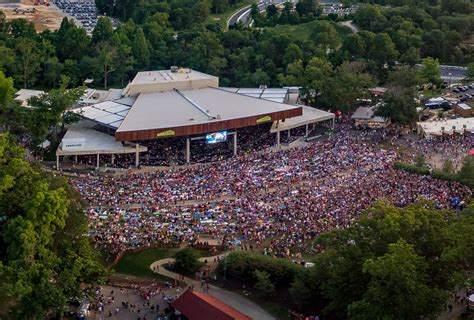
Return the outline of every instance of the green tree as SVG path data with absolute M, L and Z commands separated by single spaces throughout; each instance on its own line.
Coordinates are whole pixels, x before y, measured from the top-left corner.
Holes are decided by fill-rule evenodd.
M 107 42 L 102 42 L 98 44 L 97 49 L 97 53 L 96 62 L 98 67 L 100 68 L 103 79 L 104 88 L 107 89 L 108 84 L 109 74 L 115 71 L 117 60 L 117 48 L 112 45 L 110 41 L 105 41 Z
M 318 103 L 321 107 L 348 112 L 353 111 L 357 104 L 357 100 L 368 95 L 368 89 L 375 85 L 373 78 L 367 71 L 367 64 L 360 61 L 354 61 L 352 62 L 345 62 L 337 68 L 335 74 L 327 79 L 323 85 L 323 89 L 318 99 Z
M 316 46 L 321 47 L 325 52 L 328 50 L 335 50 L 340 45 L 341 41 L 339 36 L 337 32 L 332 23 L 325 21 L 317 21 L 312 32 L 311 37 Z
M 14 50 L 0 44 L 0 55 L 3 59 L 0 59 L 0 71 L 7 72 L 12 70 L 15 63 L 15 55 Z
M 348 52 L 354 58 L 359 58 L 365 56 L 366 52 L 366 45 L 364 39 L 358 34 L 354 34 L 348 36 L 344 38 L 343 42 L 342 49 Z
M 74 21 L 68 20 L 68 18 L 64 18 L 58 31 L 55 43 L 56 50 L 58 58 L 62 61 L 69 59 L 79 60 L 85 55 L 89 53 L 91 49 L 90 47 L 91 39 L 87 34 L 84 28 L 80 28 L 75 25 Z M 96 38 L 99 36 L 97 34 Z
M 448 159 L 447 160 L 443 162 L 442 171 L 447 174 L 453 174 L 455 172 L 455 168 L 453 163 L 452 160 Z
M 431 83 L 439 87 L 442 83 L 442 81 L 440 75 L 440 65 L 438 60 L 437 59 L 429 58 L 425 58 L 427 59 L 423 59 L 423 66 L 421 72 L 422 76 L 425 80 L 426 82 Z
M 399 54 L 395 47 L 395 45 L 390 37 L 387 33 L 379 33 L 375 35 L 373 45 L 370 49 L 369 58 L 375 61 L 379 67 L 379 68 L 383 68 L 386 64 L 393 65 L 394 61 L 398 56 Z
M 196 272 L 200 267 L 201 263 L 198 259 L 198 254 L 191 248 L 186 248 L 179 251 L 175 254 L 175 261 L 173 265 L 173 269 L 184 274 L 192 274 Z
M 416 89 L 423 81 L 418 70 L 409 66 L 401 66 L 396 68 L 391 72 L 390 72 L 388 77 L 387 86 L 395 90 L 401 90 L 403 89 L 410 90 L 415 94 Z
M 461 239 L 467 240 L 471 238 L 470 229 L 474 227 L 472 222 L 459 230 L 460 234 L 455 235 L 455 226 L 473 219 L 459 216 L 450 211 L 434 209 L 434 205 L 426 201 L 422 201 L 404 208 L 393 207 L 386 202 L 378 202 L 364 213 L 357 224 L 345 230 L 334 230 L 317 238 L 314 244 L 324 247 L 324 252 L 315 257 L 315 267 L 307 270 L 316 280 L 310 287 L 311 292 L 321 292 L 323 299 L 328 301 L 323 313 L 339 318 L 364 318 L 371 309 L 374 314 L 371 318 L 379 318 L 381 310 L 386 310 L 387 319 L 401 319 L 395 315 L 399 307 L 403 319 L 418 319 L 422 316 L 429 318 L 435 315 L 444 307 L 444 292 L 455 287 L 463 279 L 458 277 L 464 267 L 465 259 L 461 255 L 473 252 L 474 245 L 464 243 L 460 246 Z M 373 300 L 380 290 L 386 290 L 374 304 Z M 311 298 L 312 303 L 319 302 Z M 420 289 L 416 294 L 411 292 Z
M 414 102 L 413 92 L 410 90 L 401 89 L 403 90 L 389 90 L 384 96 L 384 102 L 382 106 L 377 110 L 376 114 L 383 117 L 390 118 L 393 122 L 397 123 L 406 124 L 413 123 L 417 118 L 417 114 L 416 109 L 417 105 L 415 101 Z
M 311 291 L 308 287 L 305 281 L 305 279 L 300 276 L 295 279 L 291 285 L 290 290 L 289 288 L 289 293 L 292 299 L 296 306 L 300 309 L 304 306 L 308 304 L 310 302 L 311 292 Z
M 264 299 L 267 298 L 272 295 L 275 291 L 275 287 L 271 281 L 268 273 L 264 271 L 255 270 L 255 274 L 256 282 L 254 286 L 252 287 L 254 288 L 256 297 L 260 299 Z
M 45 61 L 43 68 L 44 69 L 43 76 L 46 84 L 51 87 L 57 87 L 61 79 L 62 72 L 63 70 L 63 66 L 59 61 L 57 57 L 51 57 Z
M 133 57 L 137 67 L 140 69 L 148 66 L 150 58 L 150 49 L 149 44 L 146 38 L 142 28 L 137 27 L 135 36 L 131 46 Z
M 215 14 L 221 13 L 226 11 L 229 7 L 229 1 L 227 0 L 212 0 L 212 9 Z
M 369 274 L 371 278 L 367 290 L 364 294 L 362 299 L 351 304 L 348 312 L 351 319 L 359 320 L 372 318 L 379 319 L 419 319 L 428 315 L 434 315 L 433 306 L 442 305 L 447 297 L 446 293 L 438 288 L 430 288 L 427 262 L 421 257 L 416 254 L 414 248 L 400 239 L 397 243 L 388 245 L 388 253 L 381 257 L 366 260 L 363 265 L 363 272 Z
M 364 5 L 359 8 L 356 12 L 354 22 L 359 26 L 364 29 L 371 31 L 371 32 L 378 31 L 380 27 L 380 25 L 384 23 L 386 19 L 382 13 L 380 7 L 372 5 Z
M 418 50 L 414 47 L 410 47 L 400 58 L 400 62 L 413 66 L 419 61 L 419 55 Z
M 256 86 L 264 85 L 268 85 L 269 84 L 271 79 L 270 78 L 266 72 L 259 68 L 252 74 L 251 79 L 252 84 Z
M 35 83 L 38 72 L 40 67 L 40 63 L 39 56 L 37 52 L 37 47 L 35 41 L 29 38 L 20 38 L 16 43 L 16 49 L 17 57 L 16 61 L 17 69 L 15 76 L 16 80 L 23 84 L 23 88 L 27 88 Z
M 78 100 L 84 93 L 85 88 L 81 87 L 70 89 L 67 88 L 69 82 L 67 78 L 63 77 L 60 87 L 57 89 L 51 89 L 48 93 L 36 97 L 32 97 L 29 101 L 31 107 L 23 111 L 23 120 L 25 131 L 31 135 L 32 139 L 32 146 L 35 148 L 49 136 L 54 146 L 58 139 L 57 135 L 64 125 L 64 117 L 66 113 Z
M 471 62 L 467 67 L 467 69 L 465 75 L 466 78 L 472 80 L 474 79 L 474 62 Z
M 463 161 L 461 168 L 458 173 L 458 178 L 460 182 L 468 186 L 472 189 L 474 189 L 474 157 L 472 156 L 466 156 Z
M 92 33 L 92 41 L 95 45 L 102 42 L 107 41 L 112 37 L 113 31 L 112 23 L 108 17 L 99 17 L 99 18 L 95 27 Z
M 0 223 L 1 236 L 0 241 L 0 255 L 4 264 L 2 270 L 6 289 L 16 299 L 9 316 L 13 319 L 42 319 L 47 316 L 61 316 L 65 309 L 67 301 L 70 297 L 82 297 L 82 289 L 103 280 L 105 273 L 92 249 L 88 238 L 83 236 L 86 231 L 86 224 L 82 211 L 83 207 L 76 192 L 67 184 L 64 178 L 48 176 L 32 168 L 25 159 L 25 151 L 14 144 L 11 136 L 4 134 L 0 138 L 0 211 L 8 218 Z
M 7 106 L 8 108 L 13 101 L 13 95 L 15 91 L 13 84 L 13 79 L 11 78 L 7 78 L 4 73 L 0 71 L 0 114 L 6 112 Z
M 415 159 L 415 166 L 421 168 L 421 167 L 425 167 L 426 165 L 426 160 L 423 154 L 418 154 Z
M 298 60 L 302 60 L 303 58 L 303 53 L 299 46 L 296 44 L 292 43 L 288 45 L 288 46 L 285 50 L 285 55 L 284 53 L 283 61 L 284 65 L 287 65 L 294 62 Z

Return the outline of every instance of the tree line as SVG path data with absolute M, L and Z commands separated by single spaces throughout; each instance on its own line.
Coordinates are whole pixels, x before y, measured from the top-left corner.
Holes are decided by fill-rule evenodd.
M 362 6 L 355 15 L 354 20 L 363 31 L 355 34 L 341 34 L 333 21 L 321 20 L 307 25 L 310 30 L 308 38 L 302 39 L 279 33 L 271 28 L 255 29 L 239 29 L 223 32 L 215 23 L 207 23 L 205 19 L 191 22 L 187 27 L 176 26 L 169 8 L 191 9 L 195 18 L 197 11 L 190 6 L 167 1 L 168 9 L 161 8 L 163 2 L 155 8 L 146 9 L 146 14 L 142 19 L 128 20 L 114 30 L 109 20 L 102 16 L 91 36 L 65 18 L 58 30 L 36 33 L 32 24 L 20 19 L 8 23 L 0 13 L 0 70 L 15 79 L 15 87 L 35 87 L 50 88 L 59 86 L 62 74 L 68 77 L 71 85 L 80 85 L 85 78 L 94 78 L 98 86 L 107 87 L 111 86 L 122 87 L 140 70 L 155 69 L 166 69 L 173 65 L 184 66 L 219 76 L 222 86 L 252 87 L 264 84 L 272 86 L 304 85 L 308 92 L 318 92 L 322 107 L 334 109 L 339 106 L 339 100 L 353 102 L 348 89 L 364 90 L 370 77 L 372 83 L 385 84 L 396 63 L 413 65 L 423 58 L 432 57 L 441 62 L 466 63 L 473 60 L 473 49 L 462 44 L 462 40 L 472 35 L 474 16 L 427 2 L 421 2 L 388 8 L 370 4 Z M 334 74 L 344 77 L 362 77 L 364 81 L 355 81 L 346 87 L 346 82 L 332 81 Z M 133 2 L 129 4 L 139 8 L 148 8 L 154 1 Z M 350 95 L 330 103 L 332 98 L 341 96 L 336 91 Z M 326 89 L 317 86 L 323 82 Z
M 89 238 L 84 236 L 87 232 L 87 226 L 83 210 L 85 206 L 79 195 L 67 182 L 65 178 L 49 175 L 27 161 L 26 151 L 17 145 L 10 134 L 2 134 L 0 139 L 0 291 L 8 293 L 11 301 L 2 301 L 0 305 L 5 306 L 10 302 L 9 319 L 43 319 L 47 316 L 61 318 L 69 303 L 81 302 L 87 293 L 91 294 L 95 284 L 105 280 L 105 271 L 91 246 Z
M 443 310 L 450 293 L 467 280 L 465 270 L 469 269 L 474 261 L 473 233 L 474 229 L 474 209 L 472 205 L 461 212 L 455 212 L 436 209 L 431 203 L 422 201 L 404 208 L 395 207 L 382 201 L 367 210 L 356 224 L 344 230 L 336 230 L 320 235 L 312 244 L 317 253 L 309 260 L 315 263 L 313 267 L 305 268 L 288 260 L 268 257 L 253 253 L 239 251 L 229 254 L 218 266 L 221 277 L 226 277 L 231 283 L 245 284 L 251 293 L 263 301 L 275 301 L 304 313 L 322 315 L 329 319 L 408 319 L 433 318 Z

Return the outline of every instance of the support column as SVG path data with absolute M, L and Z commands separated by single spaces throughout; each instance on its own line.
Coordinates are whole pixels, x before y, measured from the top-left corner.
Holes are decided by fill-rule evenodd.
M 97 156 L 97 160 L 96 169 L 99 170 L 100 166 L 100 155 L 98 152 Z
M 115 156 L 113 153 L 111 156 L 111 164 L 114 165 Z
M 190 143 L 191 141 L 189 137 L 186 140 L 186 163 L 189 164 L 190 162 L 191 151 L 190 150 Z
M 277 148 L 280 148 L 280 132 L 277 128 L 276 136 Z
M 310 125 L 306 124 L 306 135 L 304 136 L 308 137 L 309 133 L 309 126 Z
M 288 139 L 288 143 L 289 143 L 291 135 L 291 129 L 289 129 L 287 135 Z
M 135 165 L 138 169 L 139 163 L 139 146 L 137 143 L 135 146 L 136 150 L 135 155 L 136 156 L 135 159 Z
M 332 128 L 334 131 L 335 125 L 335 118 L 332 118 Z
M 60 171 L 59 170 L 60 168 L 59 167 L 59 155 L 57 155 L 56 158 L 56 170 Z
M 233 146 L 234 156 L 238 155 L 237 154 L 237 131 L 235 131 L 233 139 Z
M 78 162 L 78 158 L 76 154 L 74 157 L 74 163 L 77 164 Z

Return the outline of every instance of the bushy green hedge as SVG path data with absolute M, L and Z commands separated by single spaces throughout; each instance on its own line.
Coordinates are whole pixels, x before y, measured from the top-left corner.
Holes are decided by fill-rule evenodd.
M 429 175 L 430 173 L 430 171 L 428 167 L 422 167 L 409 164 L 400 162 L 395 162 L 394 164 L 394 168 L 397 169 L 402 170 L 413 173 L 423 175 Z
M 237 279 L 246 282 L 256 282 L 255 270 L 263 271 L 269 274 L 271 281 L 278 287 L 284 286 L 289 287 L 292 282 L 298 273 L 304 271 L 304 267 L 303 267 L 285 259 L 278 259 L 248 252 L 239 251 L 231 253 L 223 260 L 218 264 L 218 272 L 223 276 L 225 272 L 227 278 L 232 279 Z

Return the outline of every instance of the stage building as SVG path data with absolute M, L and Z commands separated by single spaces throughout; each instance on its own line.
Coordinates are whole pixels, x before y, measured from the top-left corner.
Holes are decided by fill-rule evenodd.
M 289 135 L 291 129 L 306 125 L 306 136 L 308 132 L 308 124 L 334 119 L 334 114 L 305 106 L 288 104 L 289 89 L 279 88 L 221 88 L 217 77 L 191 70 L 172 67 L 172 70 L 139 72 L 131 83 L 118 94 L 117 89 L 113 89 L 113 94 L 104 95 L 103 101 L 79 107 L 73 110 L 85 120 L 70 129 L 72 133 L 66 133 L 57 151 L 57 168 L 61 156 L 74 156 L 88 154 L 97 156 L 98 167 L 100 154 L 129 153 L 136 153 L 135 166 L 140 165 L 140 154 L 148 151 L 146 147 L 139 144 L 148 141 L 172 138 L 184 139 L 186 163 L 191 163 L 191 141 L 205 140 L 209 143 L 217 143 L 232 138 L 233 155 L 238 153 L 238 138 L 239 130 L 255 126 L 270 125 L 271 131 L 276 133 L 275 145 L 280 146 L 280 131 L 287 130 Z M 101 140 L 107 140 L 108 149 L 101 147 Z M 91 138 L 95 131 L 100 138 Z M 110 139 L 114 140 L 117 144 L 111 144 Z M 82 143 L 73 143 L 81 139 Z

